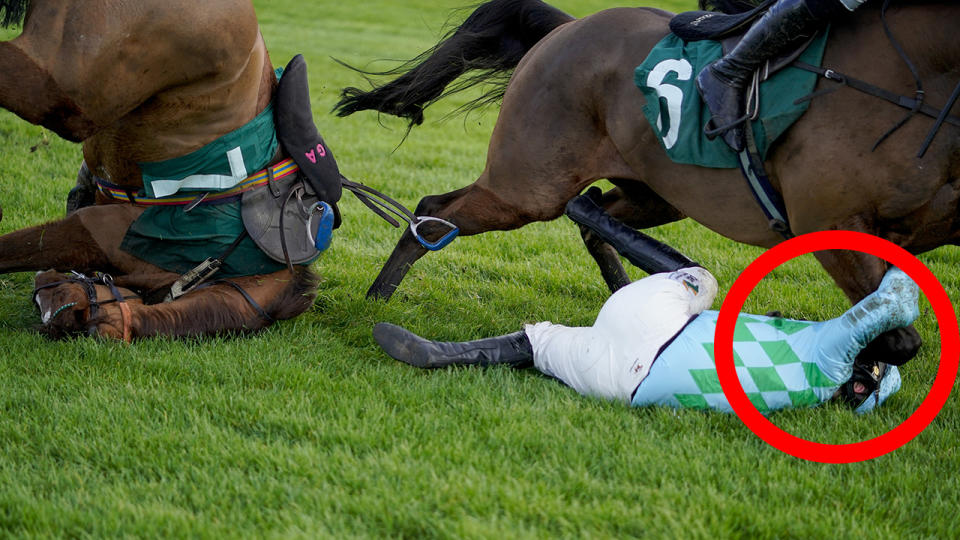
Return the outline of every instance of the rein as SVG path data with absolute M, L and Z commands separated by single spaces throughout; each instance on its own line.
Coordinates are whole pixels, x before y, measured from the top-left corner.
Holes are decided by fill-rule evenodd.
M 121 312 L 121 318 L 123 341 L 130 344 L 132 337 L 132 314 L 129 306 L 125 301 L 129 299 L 140 299 L 138 295 L 128 296 L 123 296 L 114 283 L 112 276 L 102 273 L 97 273 L 92 278 L 78 272 L 72 271 L 73 277 L 39 286 L 33 289 L 33 300 L 39 306 L 38 295 L 41 290 L 52 288 L 69 283 L 80 284 L 86 293 L 90 308 L 90 318 L 95 318 L 101 306 L 117 302 Z M 111 300 L 97 301 L 97 293 L 95 285 L 103 285 L 109 288 L 113 296 Z M 65 310 L 75 306 L 77 302 L 71 302 L 59 307 L 44 324 L 47 324 Z

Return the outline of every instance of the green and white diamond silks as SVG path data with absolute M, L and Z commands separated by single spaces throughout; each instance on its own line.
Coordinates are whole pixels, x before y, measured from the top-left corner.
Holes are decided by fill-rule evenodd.
M 739 381 L 750 400 L 759 411 L 766 412 L 788 407 L 815 406 L 831 398 L 840 385 L 850 378 L 854 358 L 865 345 L 882 332 L 909 325 L 918 315 L 918 290 L 910 278 L 893 268 L 885 277 L 879 289 L 838 318 L 823 322 L 810 322 L 743 314 L 739 315 L 733 340 L 734 360 Z M 684 328 L 656 358 L 647 376 L 639 385 L 631 402 L 634 406 L 663 405 L 681 408 L 711 409 L 732 412 L 717 377 L 713 342 L 718 311 L 705 311 Z
M 840 366 L 822 365 L 817 360 L 815 335 L 821 323 L 808 322 L 741 314 L 738 319 L 734 336 L 734 361 L 739 379 L 746 393 L 758 410 L 765 412 L 786 407 L 811 406 L 830 398 L 844 380 Z M 711 409 L 732 411 L 720 385 L 715 364 L 713 341 L 718 311 L 705 311 L 690 323 L 655 360 L 648 375 L 639 386 L 632 401 L 633 406 L 658 404 L 684 408 Z

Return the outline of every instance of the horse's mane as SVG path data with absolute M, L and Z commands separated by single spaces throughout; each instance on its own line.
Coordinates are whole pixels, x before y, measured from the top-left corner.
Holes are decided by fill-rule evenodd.
M 28 6 L 29 8 L 30 0 L 0 0 L 0 27 L 6 28 L 12 26 L 20 25 L 23 22 Z
M 699 0 L 699 7 L 701 10 L 716 11 L 731 14 L 739 13 L 751 10 L 761 3 L 759 0 Z

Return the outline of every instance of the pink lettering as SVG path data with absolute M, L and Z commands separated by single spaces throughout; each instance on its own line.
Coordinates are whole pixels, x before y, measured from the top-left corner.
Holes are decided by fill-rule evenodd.
M 318 153 L 320 157 L 325 157 L 327 153 L 327 152 L 323 145 L 318 143 L 316 148 Z
M 314 150 L 310 150 L 310 151 L 305 153 L 305 155 L 313 164 L 317 163 L 317 158 Z

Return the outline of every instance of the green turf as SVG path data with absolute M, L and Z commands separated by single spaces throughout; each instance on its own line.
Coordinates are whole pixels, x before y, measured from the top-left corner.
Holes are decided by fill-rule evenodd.
M 957 535 L 960 410 L 954 397 L 929 428 L 895 453 L 865 463 L 826 466 L 799 460 L 767 446 L 731 415 L 656 409 L 639 410 L 588 399 L 532 371 L 463 369 L 423 372 L 396 363 L 379 352 L 369 333 L 377 320 L 398 323 L 433 338 L 460 340 L 516 331 L 526 322 L 549 320 L 572 325 L 589 324 L 608 294 L 572 223 L 564 220 L 463 239 L 417 263 L 389 303 L 368 301 L 363 295 L 400 235 L 347 195 L 342 206 L 345 224 L 314 268 L 325 277 L 315 307 L 304 315 L 249 338 L 173 341 L 158 338 L 128 346 L 91 339 L 49 342 L 31 330 L 39 320 L 30 299 L 31 274 L 0 275 L 0 536 L 395 537 L 483 538 L 614 537 L 946 538 Z M 364 82 L 330 58 L 373 68 L 392 66 L 374 59 L 411 57 L 435 42 L 456 0 L 330 2 L 256 1 L 273 62 L 281 66 L 298 51 L 308 59 L 315 115 L 346 176 L 384 190 L 412 208 L 420 197 L 463 187 L 481 172 L 496 110 L 437 122 L 469 98 L 459 96 L 436 106 L 402 146 L 404 123 L 369 113 L 338 120 L 328 114 L 341 87 Z M 4 112 L 0 117 L 2 233 L 59 216 L 81 159 L 80 148 Z M 904 389 L 876 413 L 860 418 L 836 406 L 778 413 L 771 420 L 795 435 L 827 443 L 855 442 L 880 435 L 908 417 L 926 395 L 938 367 L 938 331 L 927 303 L 917 326 L 926 341 L 920 356 L 904 369 Z M 748 300 L 748 311 L 779 309 L 793 317 L 821 319 L 841 314 L 847 301 L 809 255 L 775 270 Z M 690 221 L 655 229 L 652 234 L 687 252 L 715 272 L 724 291 L 761 250 L 728 241 Z M 921 257 L 955 299 L 960 292 L 957 248 L 942 248 Z M 578 17 L 610 5 L 597 0 L 558 0 L 555 4 Z M 688 0 L 658 3 L 674 11 L 694 6 Z

